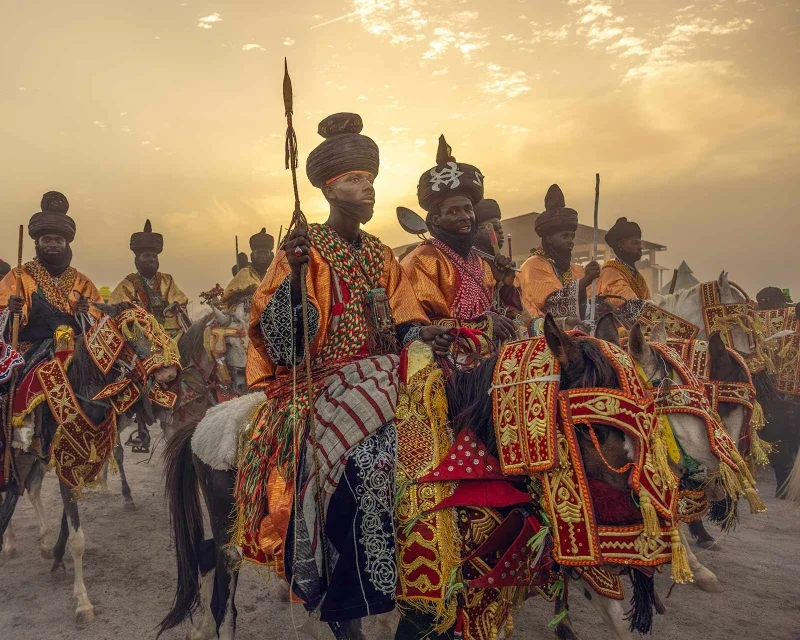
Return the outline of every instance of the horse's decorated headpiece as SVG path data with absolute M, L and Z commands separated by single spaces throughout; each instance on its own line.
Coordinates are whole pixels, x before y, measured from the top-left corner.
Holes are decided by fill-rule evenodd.
M 541 480 L 544 506 L 551 521 L 556 561 L 564 565 L 593 566 L 609 563 L 653 566 L 673 562 L 673 579 L 686 582 L 691 576 L 680 541 L 675 518 L 677 503 L 677 482 L 668 465 L 652 396 L 645 388 L 629 355 L 615 345 L 586 336 L 580 339 L 595 341 L 616 370 L 621 389 L 577 388 L 560 391 L 560 366 L 543 337 L 507 343 L 501 348 L 494 371 L 492 388 L 493 414 L 500 466 L 506 475 L 529 475 Z M 642 521 L 628 526 L 598 525 L 577 438 L 576 425 L 584 425 L 593 436 L 595 423 L 619 429 L 634 442 L 634 460 L 622 470 L 629 470 L 628 483 L 638 500 Z
M 114 317 L 104 316 L 85 333 L 86 346 L 93 361 L 100 370 L 107 374 L 116 362 L 120 362 L 127 372 L 122 378 L 104 388 L 94 399 L 109 399 L 117 413 L 122 413 L 134 405 L 141 395 L 141 387 L 147 387 L 148 396 L 154 403 L 167 408 L 173 407 L 177 398 L 176 394 L 165 390 L 154 384 L 147 384 L 148 377 L 157 369 L 174 365 L 181 369 L 179 352 L 176 343 L 164 330 L 154 316 L 139 306 L 131 306 Z

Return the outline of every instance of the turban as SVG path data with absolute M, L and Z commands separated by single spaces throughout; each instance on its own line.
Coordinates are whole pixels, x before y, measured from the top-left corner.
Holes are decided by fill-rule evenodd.
M 254 251 L 258 249 L 263 249 L 272 250 L 274 247 L 274 239 L 272 235 L 266 233 L 266 229 L 262 228 L 260 232 L 251 236 L 249 242 L 251 251 Z
M 487 199 L 485 198 L 474 206 L 474 210 L 477 226 L 491 219 L 501 219 L 501 212 L 498 203 L 493 199 Z
M 626 239 L 636 237 L 641 238 L 641 228 L 637 223 L 628 221 L 626 217 L 621 217 L 616 222 L 612 228 L 606 233 L 605 238 L 606 244 L 613 248 L 620 242 Z
M 421 175 L 418 185 L 418 200 L 420 205 L 426 212 L 431 213 L 445 200 L 454 196 L 464 196 L 470 199 L 474 206 L 483 199 L 484 187 L 484 176 L 478 168 L 469 164 L 457 163 L 452 154 L 452 150 L 443 136 L 440 136 L 436 159 L 436 166 Z
M 363 171 L 377 177 L 379 166 L 379 152 L 376 143 L 369 137 L 359 134 L 364 127 L 360 115 L 348 113 L 337 113 L 329 116 L 320 122 L 317 133 L 326 139 L 309 154 L 306 165 L 307 176 L 314 187 L 321 188 L 342 175 L 356 171 Z
M 548 190 L 545 199 L 545 211 L 538 216 L 534 224 L 537 235 L 541 238 L 564 231 L 576 231 L 578 227 L 578 213 L 573 209 L 566 207 L 564 195 L 560 188 L 557 184 L 553 184 Z
M 787 302 L 786 297 L 782 289 L 775 287 L 767 287 L 758 292 L 756 299 L 760 310 L 766 310 L 777 309 L 785 307 Z
M 41 202 L 41 211 L 32 216 L 28 225 L 28 232 L 31 238 L 37 240 L 44 235 L 56 235 L 64 238 L 68 244 L 73 241 L 76 233 L 76 226 L 74 220 L 67 215 L 69 204 L 67 198 L 59 192 L 51 191 L 43 195 Z
M 0 279 L 6 275 L 11 269 L 11 265 L 8 263 L 1 259 L 0 260 Z
M 159 233 L 153 233 L 151 223 L 147 218 L 142 232 L 137 232 L 133 233 L 130 239 L 130 248 L 137 256 L 142 253 L 147 252 L 151 252 L 159 254 L 163 251 L 163 236 Z

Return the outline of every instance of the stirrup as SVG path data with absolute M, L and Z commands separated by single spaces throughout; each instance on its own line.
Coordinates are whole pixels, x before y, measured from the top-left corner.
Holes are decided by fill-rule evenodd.
M 150 446 L 151 438 L 149 433 L 145 433 L 143 439 L 139 440 L 132 440 L 131 445 L 131 451 L 137 453 L 150 453 Z

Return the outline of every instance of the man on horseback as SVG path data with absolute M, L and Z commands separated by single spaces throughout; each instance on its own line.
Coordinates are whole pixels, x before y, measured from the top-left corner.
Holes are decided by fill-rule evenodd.
M 420 327 L 427 321 L 410 284 L 388 246 L 360 228 L 372 218 L 375 199 L 373 183 L 379 168 L 378 146 L 361 133 L 363 123 L 357 114 L 335 114 L 320 122 L 319 132 L 325 139 L 308 157 L 307 174 L 312 184 L 321 189 L 331 208 L 327 222 L 291 231 L 255 295 L 251 317 L 247 376 L 250 389 L 264 389 L 267 398 L 253 418 L 252 436 L 240 456 L 235 495 L 238 509 L 236 544 L 242 546 L 248 556 L 273 566 L 311 610 L 318 609 L 338 638 L 346 638 L 352 619 L 393 610 L 396 567 L 393 545 L 394 413 L 397 395 L 397 354 L 401 345 L 419 338 L 446 352 L 450 344 L 442 327 Z M 310 359 L 311 380 L 307 380 L 303 359 Z
M 225 289 L 220 302 L 224 307 L 231 309 L 243 302 L 248 306 L 265 275 L 274 258 L 274 239 L 263 227 L 260 232 L 251 236 L 249 242 L 251 250 L 251 262 L 240 268 L 235 274 L 233 279 Z
M 595 261 L 589 262 L 585 268 L 571 262 L 575 236 L 578 226 L 578 212 L 566 207 L 564 195 L 558 185 L 554 184 L 549 188 L 545 197 L 545 211 L 538 216 L 535 222 L 535 231 L 542 240 L 541 246 L 522 266 L 518 278 L 524 304 L 531 316 L 535 318 L 550 313 L 561 327 L 571 328 L 579 324 L 585 313 L 588 287 L 600 274 L 599 264 Z
M 52 341 L 54 330 L 63 324 L 72 328 L 76 335 L 82 335 L 88 315 L 99 318 L 99 312 L 90 307 L 90 302 L 102 302 L 99 292 L 90 279 L 71 266 L 72 254 L 70 243 L 74 240 L 76 229 L 75 221 L 67 215 L 69 204 L 67 199 L 63 194 L 53 191 L 44 194 L 41 203 L 41 211 L 32 216 L 28 225 L 28 231 L 35 244 L 36 257 L 22 266 L 18 291 L 16 270 L 9 272 L 0 283 L 0 310 L 8 309 L 10 314 L 20 314 L 19 352 L 25 355 L 31 353 L 45 341 Z
M 650 299 L 650 291 L 646 281 L 636 268 L 636 264 L 642 257 L 641 229 L 637 223 L 628 221 L 626 217 L 620 217 L 605 236 L 606 244 L 613 249 L 616 258 L 607 262 L 602 268 L 597 283 L 598 295 L 607 297 L 608 301 L 615 306 L 619 306 L 632 299 L 638 299 L 645 300 Z
M 134 302 L 145 309 L 155 317 L 169 335 L 177 342 L 191 323 L 186 312 L 188 298 L 179 288 L 171 275 L 159 271 L 159 255 L 163 249 L 163 234 L 152 232 L 151 220 L 147 219 L 142 232 L 134 232 L 130 239 L 130 249 L 135 255 L 135 264 L 137 271 L 126 276 L 116 287 L 109 298 L 109 303 Z
M 426 224 L 434 239 L 425 241 L 403 259 L 402 265 L 424 310 L 431 322 L 450 326 L 466 324 L 487 331 L 494 338 L 505 340 L 516 337 L 518 327 L 494 306 L 497 285 L 513 287 L 513 274 L 509 269 L 512 260 L 498 253 L 491 263 L 472 250 L 478 231 L 474 207 L 483 199 L 483 176 L 478 168 L 468 164 L 456 162 L 443 136 L 440 136 L 436 166 L 421 175 L 418 186 L 418 202 L 427 213 Z

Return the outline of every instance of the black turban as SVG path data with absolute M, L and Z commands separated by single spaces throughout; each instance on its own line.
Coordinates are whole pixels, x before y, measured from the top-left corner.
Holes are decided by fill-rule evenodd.
M 545 211 L 538 215 L 534 224 L 537 235 L 542 238 L 564 231 L 577 231 L 578 225 L 578 213 L 573 209 L 566 207 L 564 195 L 560 188 L 557 184 L 553 184 L 548 190 L 545 199 Z
M 258 249 L 263 249 L 272 250 L 274 247 L 274 239 L 272 235 L 266 233 L 266 229 L 262 228 L 260 232 L 251 236 L 249 240 L 250 250 L 254 251 Z
M 151 252 L 159 254 L 163 251 L 163 238 L 162 234 L 152 232 L 151 220 L 147 219 L 142 232 L 137 232 L 133 233 L 130 239 L 130 248 L 137 256 L 142 253 L 147 252 Z
M 483 199 L 484 187 L 484 176 L 478 168 L 472 165 L 457 162 L 452 155 L 452 150 L 443 136 L 440 136 L 436 159 L 436 166 L 421 175 L 418 185 L 418 200 L 420 205 L 426 212 L 431 213 L 445 200 L 454 196 L 464 196 L 470 199 L 474 206 Z
M 629 222 L 626 217 L 621 217 L 616 222 L 612 228 L 605 234 L 605 241 L 607 245 L 613 248 L 620 242 L 627 239 L 636 237 L 640 239 L 642 234 L 640 226 L 634 222 Z
M 74 240 L 76 229 L 75 221 L 67 215 L 69 204 L 67 198 L 59 192 L 52 191 L 44 194 L 41 201 L 41 211 L 32 216 L 28 225 L 28 232 L 31 238 L 37 240 L 44 235 L 56 235 L 64 238 L 68 244 Z
M 484 199 L 474 206 L 474 210 L 477 226 L 491 219 L 501 220 L 501 212 L 498 203 L 493 199 L 484 198 Z
M 787 304 L 787 300 L 783 290 L 776 287 L 767 287 L 758 292 L 756 299 L 760 310 L 768 310 L 784 308 Z
M 2 279 L 6 274 L 10 272 L 11 268 L 10 264 L 1 259 L 0 260 L 0 279 Z
M 360 115 L 349 113 L 337 113 L 329 116 L 320 122 L 317 133 L 326 139 L 309 154 L 306 165 L 307 176 L 314 187 L 322 188 L 336 178 L 354 171 L 363 171 L 377 177 L 379 169 L 379 151 L 375 142 L 369 137 L 359 134 L 364 127 Z

